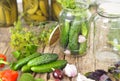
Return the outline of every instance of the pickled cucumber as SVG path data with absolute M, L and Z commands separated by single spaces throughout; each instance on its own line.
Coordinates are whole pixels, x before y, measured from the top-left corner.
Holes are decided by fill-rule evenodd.
M 69 21 L 65 21 L 65 22 L 63 26 L 62 28 L 61 26 L 60 36 L 61 36 L 60 38 L 60 42 L 62 46 L 62 47 L 66 48 L 68 43 L 69 37 L 70 24 L 70 22 Z
M 71 50 L 78 50 L 79 48 L 78 38 L 80 31 L 80 26 L 81 26 L 80 22 L 76 21 L 74 21 L 70 29 L 69 35 L 69 39 L 68 48 Z

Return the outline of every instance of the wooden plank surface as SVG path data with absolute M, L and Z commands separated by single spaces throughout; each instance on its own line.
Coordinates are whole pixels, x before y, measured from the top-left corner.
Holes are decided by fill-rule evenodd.
M 85 56 L 81 57 L 74 57 L 70 55 L 64 55 L 61 50 L 61 48 L 59 44 L 59 40 L 54 46 L 48 47 L 50 46 L 46 46 L 44 47 L 39 49 L 39 50 L 37 51 L 46 53 L 48 52 L 53 53 L 51 52 L 56 53 L 59 55 L 59 59 L 65 59 L 69 62 L 67 63 L 74 64 L 75 64 L 77 68 L 78 72 L 83 74 L 87 72 L 94 71 L 96 69 L 102 69 L 107 70 L 107 67 L 108 65 L 104 63 L 101 63 L 95 60 L 95 56 L 93 52 L 93 39 L 92 32 L 91 30 L 90 38 L 89 43 L 90 41 L 90 44 L 87 52 Z M 4 53 L 7 57 L 7 59 L 10 63 L 11 62 L 15 60 L 12 55 L 12 53 L 11 55 L 12 49 L 9 44 L 10 38 L 10 27 L 6 28 L 0 28 L 0 53 Z M 46 81 L 52 80 L 54 81 L 54 79 L 51 74 L 52 73 L 39 74 L 33 73 L 34 77 L 40 77 L 44 79 Z M 63 80 L 64 81 L 76 81 L 76 78 L 69 78 L 65 76 Z M 7 66 L 4 68 L 8 68 Z

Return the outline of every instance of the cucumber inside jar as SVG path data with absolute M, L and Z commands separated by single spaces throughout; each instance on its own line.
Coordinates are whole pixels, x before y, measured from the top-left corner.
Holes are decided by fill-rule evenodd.
M 67 55 L 67 53 L 75 55 L 79 55 L 81 56 L 85 55 L 85 54 L 87 50 L 87 42 L 89 29 L 88 28 L 88 22 L 86 21 L 78 21 L 74 19 L 73 21 L 67 21 L 69 20 L 64 21 L 63 25 L 62 23 L 63 26 L 61 27 L 60 38 L 60 43 L 63 48 L 64 48 L 64 51 Z

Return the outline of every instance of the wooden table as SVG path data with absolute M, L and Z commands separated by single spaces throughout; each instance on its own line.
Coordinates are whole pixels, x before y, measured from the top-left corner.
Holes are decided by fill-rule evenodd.
M 60 48 L 61 49 L 59 44 L 59 40 L 54 46 L 46 46 L 42 48 L 41 48 L 37 51 L 46 53 L 48 52 L 53 53 L 51 52 L 56 53 L 59 55 L 59 59 L 65 59 L 69 62 L 67 63 L 74 64 L 75 64 L 77 68 L 78 72 L 83 74 L 87 72 L 94 71 L 96 69 L 102 69 L 107 70 L 108 68 L 108 64 L 101 62 L 97 61 L 95 58 L 95 56 L 93 52 L 93 40 L 92 40 L 93 38 L 92 33 L 93 31 L 91 30 L 90 38 L 90 42 L 89 40 L 90 44 L 88 50 L 85 56 L 81 57 L 74 57 L 70 55 L 65 55 L 61 52 Z M 10 41 L 10 31 L 9 31 L 11 27 L 6 27 L 8 28 L 0 28 L 0 53 L 4 53 L 7 57 L 8 62 L 10 62 L 14 61 L 14 59 L 11 53 L 12 52 L 12 48 L 11 48 L 9 43 Z M 51 73 L 39 74 L 33 73 L 34 77 L 40 77 L 44 79 L 45 81 L 49 81 L 52 80 L 54 81 L 54 78 L 52 77 Z M 74 78 L 69 78 L 65 76 L 63 80 L 64 81 L 76 81 L 76 77 Z M 8 68 L 7 65 L 6 68 Z M 92 29 L 92 26 L 91 27 Z M 21 75 L 21 72 L 20 73 Z

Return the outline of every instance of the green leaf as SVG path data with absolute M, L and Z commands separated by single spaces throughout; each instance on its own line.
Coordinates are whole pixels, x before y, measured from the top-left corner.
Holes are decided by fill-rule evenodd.
M 20 56 L 21 52 L 19 51 L 15 51 L 11 53 L 13 54 L 13 55 L 17 60 Z

